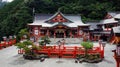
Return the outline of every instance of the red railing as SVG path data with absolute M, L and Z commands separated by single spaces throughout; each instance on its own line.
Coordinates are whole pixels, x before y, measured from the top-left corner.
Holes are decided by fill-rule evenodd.
M 42 54 L 46 54 L 50 57 L 58 57 L 58 56 L 66 58 L 74 58 L 78 55 L 83 54 L 85 54 L 85 49 L 83 47 L 73 46 L 61 46 L 63 47 L 55 46 L 45 46 L 43 47 L 42 48 L 42 49 L 37 51 L 37 53 Z M 103 55 L 102 54 L 103 50 L 100 49 L 100 47 L 95 47 L 92 49 L 88 50 L 88 54 L 100 54 L 102 58 Z
M 49 56 L 50 57 L 57 57 L 70 58 L 76 58 L 77 55 L 84 55 L 85 53 L 85 49 L 83 47 L 77 46 L 42 46 L 41 49 L 36 51 L 36 53 L 41 54 L 45 54 Z M 93 47 L 93 49 L 89 49 L 88 52 L 88 54 L 100 54 L 101 58 L 103 58 L 103 49 L 102 51 L 100 46 L 98 47 Z M 20 49 L 18 51 L 19 54 L 23 54 L 24 52 L 24 50 Z
M 2 41 L 0 44 L 0 49 L 10 46 L 14 45 L 16 43 L 16 39 L 12 40 L 11 40 L 7 42 L 8 41 Z

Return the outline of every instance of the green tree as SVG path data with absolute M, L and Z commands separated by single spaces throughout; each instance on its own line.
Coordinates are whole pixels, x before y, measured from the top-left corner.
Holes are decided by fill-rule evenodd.
M 21 29 L 18 35 L 18 38 L 21 38 L 21 40 L 24 39 L 29 39 L 29 31 L 28 33 L 27 29 Z
M 25 54 L 30 55 L 31 55 L 31 47 L 32 47 L 33 43 L 30 41 L 23 41 L 25 42 L 18 43 L 16 44 L 17 48 L 22 49 L 25 51 Z M 32 46 L 30 47 L 28 46 Z
M 85 57 L 87 57 L 88 53 L 88 49 L 92 49 L 93 47 L 93 43 L 91 42 L 82 42 L 81 44 L 85 49 Z
M 51 14 L 55 13 L 59 8 L 63 13 L 70 14 L 80 14 L 82 16 L 82 20 L 86 21 L 91 20 L 99 20 L 103 19 L 105 15 L 106 15 L 108 11 L 119 11 L 120 9 L 120 7 L 119 0 L 114 1 L 112 0 L 14 0 L 13 2 L 5 4 L 0 10 L 0 37 L 1 39 L 3 35 L 4 36 L 15 35 L 13 34 L 17 35 L 20 30 L 24 28 L 27 28 L 27 23 L 29 23 L 33 22 L 33 8 L 35 8 L 35 13 L 42 13 Z
M 46 44 L 50 44 L 51 41 L 50 40 L 48 36 L 46 36 L 42 37 L 39 41 L 40 46 L 41 45 L 45 45 L 46 47 Z

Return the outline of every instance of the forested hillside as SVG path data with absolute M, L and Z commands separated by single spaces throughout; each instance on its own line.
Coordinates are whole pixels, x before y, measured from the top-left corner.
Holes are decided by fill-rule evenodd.
M 0 2 L 0 8 L 1 8 L 6 4 L 8 3 L 4 2 Z
M 82 16 L 82 20 L 84 21 L 89 20 L 98 20 L 103 19 L 107 12 L 110 11 L 119 11 L 120 9 L 120 3 L 119 5 L 120 1 L 120 0 L 112 1 L 114 0 L 15 0 L 12 2 L 7 4 L 3 7 L 0 10 L 0 38 L 2 38 L 2 36 L 6 36 L 11 35 L 18 34 L 18 31 L 23 28 L 27 28 L 27 23 L 31 23 L 33 20 L 33 8 L 35 9 L 35 13 L 45 13 L 49 14 L 50 13 L 54 14 L 58 9 L 62 12 L 68 14 L 78 14 Z

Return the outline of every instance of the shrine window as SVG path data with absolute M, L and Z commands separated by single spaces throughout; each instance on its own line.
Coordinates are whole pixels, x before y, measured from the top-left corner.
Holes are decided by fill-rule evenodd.
M 55 20 L 57 20 L 56 18 Z
M 62 20 L 64 19 L 59 19 Z

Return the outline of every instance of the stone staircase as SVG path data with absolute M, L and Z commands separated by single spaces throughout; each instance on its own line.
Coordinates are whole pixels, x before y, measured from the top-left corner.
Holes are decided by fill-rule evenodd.
M 62 41 L 64 39 L 65 40 L 65 44 L 80 44 L 83 40 L 83 38 L 50 38 L 51 42 L 51 44 L 55 44 L 59 41 Z

